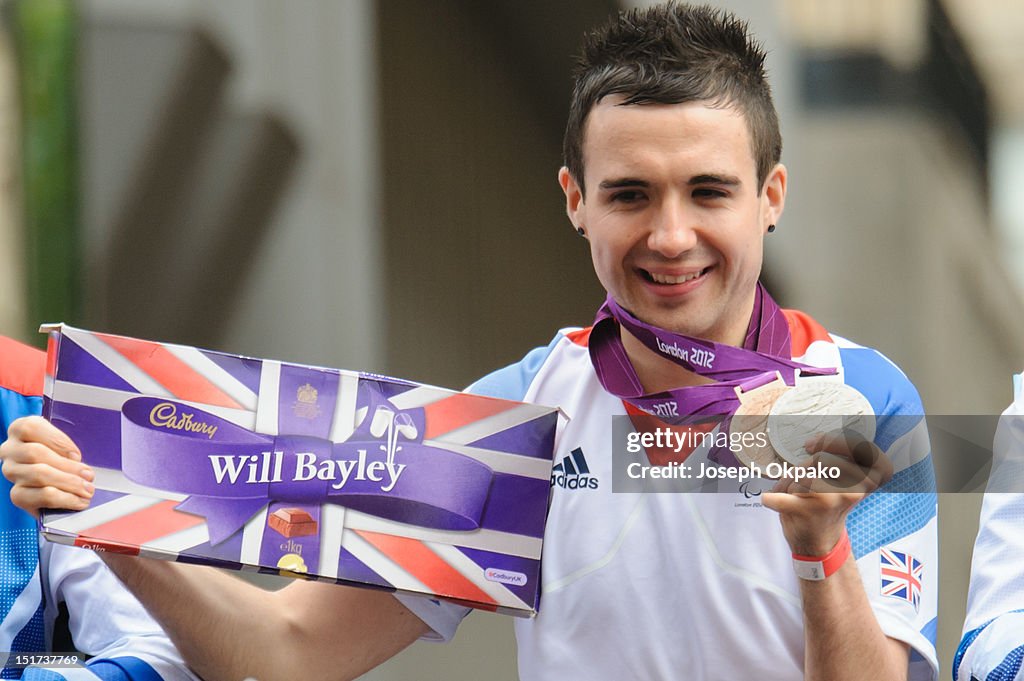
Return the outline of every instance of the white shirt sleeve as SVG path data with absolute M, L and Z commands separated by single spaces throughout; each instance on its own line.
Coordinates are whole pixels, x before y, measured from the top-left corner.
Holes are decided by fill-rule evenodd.
M 1024 556 L 1024 427 L 1024 396 L 1020 392 L 1020 377 L 1017 377 L 1015 402 L 1000 417 L 993 449 L 993 473 L 983 502 L 978 534 L 974 550 L 967 613 L 961 642 L 954 661 L 954 680 L 969 681 L 972 677 L 984 681 L 1024 681 L 1024 572 L 1020 569 Z
M 40 567 L 48 609 L 56 609 L 58 602 L 65 601 L 69 614 L 69 626 L 74 643 L 80 651 L 97 659 L 133 657 L 145 662 L 165 681 L 198 681 L 188 669 L 177 650 L 160 627 L 139 602 L 92 551 L 51 543 L 40 539 Z
M 437 642 L 448 642 L 453 638 L 458 626 L 471 609 L 466 607 L 427 597 L 395 594 L 395 598 L 431 628 L 431 632 L 422 636 L 421 640 Z

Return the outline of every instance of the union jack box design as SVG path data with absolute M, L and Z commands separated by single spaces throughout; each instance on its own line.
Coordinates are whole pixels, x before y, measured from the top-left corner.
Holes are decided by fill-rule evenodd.
M 548 502 L 557 411 L 545 407 L 465 394 L 381 376 L 256 359 L 81 330 L 61 324 L 42 327 L 49 334 L 44 416 L 68 434 L 96 473 L 96 491 L 90 508 L 80 512 L 46 511 L 41 517 L 45 537 L 64 544 L 241 570 L 255 570 L 442 598 L 478 608 L 524 616 L 534 615 L 538 604 L 542 537 Z

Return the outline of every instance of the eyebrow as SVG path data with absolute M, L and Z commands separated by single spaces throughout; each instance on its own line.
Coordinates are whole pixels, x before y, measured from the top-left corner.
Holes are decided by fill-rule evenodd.
M 738 177 L 730 175 L 704 174 L 700 174 L 692 177 L 687 181 L 687 185 L 692 186 L 704 184 L 711 184 L 736 187 L 741 185 L 741 181 Z M 627 177 L 621 178 L 605 180 L 599 183 L 599 188 L 603 190 L 614 189 L 626 187 L 649 187 L 650 183 L 644 180 Z
M 742 183 L 738 177 L 729 175 L 702 174 L 691 177 L 687 184 L 691 186 L 701 184 L 713 184 L 729 186 L 738 186 Z
M 599 185 L 599 189 L 613 189 L 625 187 L 648 187 L 649 183 L 646 181 L 627 177 L 618 179 L 602 181 Z

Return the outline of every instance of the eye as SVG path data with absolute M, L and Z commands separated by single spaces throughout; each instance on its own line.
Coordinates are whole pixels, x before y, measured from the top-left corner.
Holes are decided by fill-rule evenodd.
M 724 198 L 728 195 L 724 191 L 713 188 L 698 188 L 693 191 L 693 197 L 699 199 L 711 199 Z
M 642 191 L 635 190 L 624 190 L 613 193 L 610 197 L 610 202 L 615 203 L 619 203 L 630 204 L 639 202 L 646 198 Z

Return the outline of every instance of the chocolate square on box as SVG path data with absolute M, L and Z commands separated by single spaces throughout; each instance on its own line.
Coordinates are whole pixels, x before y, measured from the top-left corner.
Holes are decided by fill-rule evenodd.
M 299 508 L 280 508 L 268 517 L 268 526 L 287 538 L 315 535 L 318 529 L 317 523 L 308 512 Z

